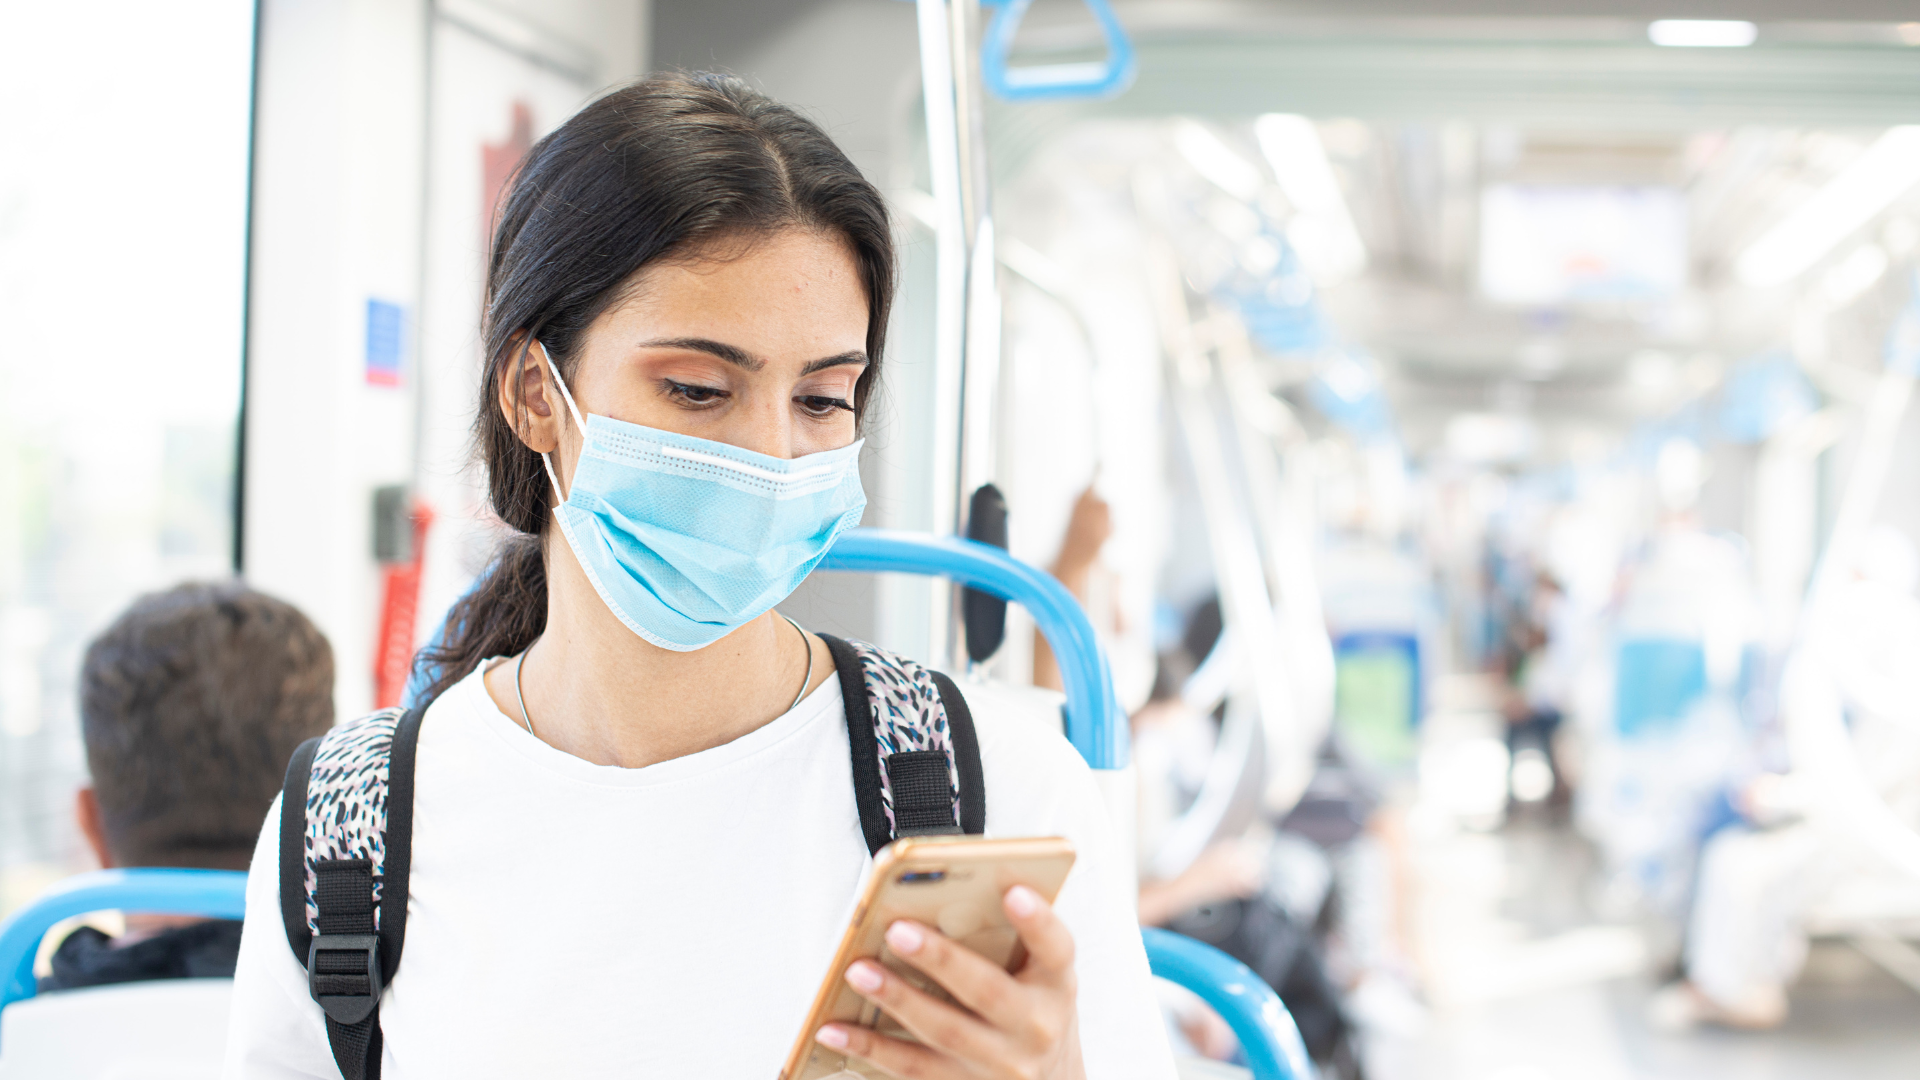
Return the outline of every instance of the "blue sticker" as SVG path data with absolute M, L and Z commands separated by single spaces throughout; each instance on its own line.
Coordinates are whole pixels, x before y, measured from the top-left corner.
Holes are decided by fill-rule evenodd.
M 367 303 L 365 360 L 366 380 L 371 385 L 398 387 L 402 381 L 401 371 L 405 315 L 401 306 L 377 299 L 369 299 Z

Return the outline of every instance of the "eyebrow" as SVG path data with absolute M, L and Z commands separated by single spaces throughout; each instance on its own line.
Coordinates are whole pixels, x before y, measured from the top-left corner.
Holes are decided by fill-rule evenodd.
M 860 351 L 851 351 L 837 355 L 814 360 L 807 363 L 800 373 L 803 377 L 828 368 L 847 365 L 867 366 L 869 359 L 865 353 Z
M 644 341 L 639 344 L 643 348 L 680 349 L 705 353 L 751 372 L 756 372 L 764 368 L 766 361 L 736 346 L 703 338 L 673 338 Z M 868 365 L 869 359 L 863 351 L 851 351 L 811 361 L 799 373 L 804 376 L 832 367 L 847 365 Z
M 757 371 L 765 366 L 765 361 L 736 346 L 703 338 L 672 338 L 645 341 L 640 343 L 641 348 L 664 348 L 703 352 L 749 371 Z

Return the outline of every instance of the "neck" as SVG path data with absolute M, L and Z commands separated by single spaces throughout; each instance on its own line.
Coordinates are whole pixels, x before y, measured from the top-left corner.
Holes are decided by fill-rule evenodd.
M 124 917 L 124 933 L 113 939 L 116 947 L 122 947 L 146 940 L 168 931 L 208 921 L 202 917 L 127 913 Z
M 490 696 L 501 712 L 522 725 L 521 696 L 537 737 L 560 750 L 596 764 L 638 768 L 724 745 L 761 727 L 789 710 L 813 657 L 808 693 L 833 673 L 825 645 L 769 611 L 707 647 L 691 652 L 674 652 L 648 643 L 619 622 L 597 595 L 564 540 L 554 538 L 547 545 L 548 618 L 545 632 L 523 660 L 499 664 L 484 677 Z

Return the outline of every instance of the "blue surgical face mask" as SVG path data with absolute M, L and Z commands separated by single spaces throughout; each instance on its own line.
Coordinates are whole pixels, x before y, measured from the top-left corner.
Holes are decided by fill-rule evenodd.
M 859 440 L 844 448 L 784 460 L 726 444 L 649 428 L 596 414 L 583 418 L 549 357 L 547 363 L 571 414 L 584 432 L 584 446 L 569 488 L 563 492 L 548 455 L 541 455 L 560 502 L 554 513 L 563 535 L 599 596 L 616 617 L 637 635 L 662 648 L 683 652 L 701 649 L 764 613 L 789 596 L 823 558 L 837 537 L 859 522 L 866 502 L 858 470 Z

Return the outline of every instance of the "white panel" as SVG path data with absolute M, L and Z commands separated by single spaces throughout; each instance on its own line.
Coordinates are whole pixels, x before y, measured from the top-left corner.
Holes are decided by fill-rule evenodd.
M 437 516 L 428 544 L 416 637 L 423 642 L 437 632 L 445 612 L 487 565 L 502 534 L 485 505 L 484 473 L 470 457 L 482 366 L 480 327 L 492 210 L 486 200 L 503 194 L 501 184 L 528 147 L 571 115 L 595 89 L 593 82 L 569 73 L 561 62 L 584 51 L 571 47 L 552 57 L 503 36 L 478 33 L 466 23 L 444 19 L 435 28 L 426 298 L 422 342 L 425 382 L 419 491 Z
M 248 386 L 244 569 L 251 584 L 300 606 L 330 638 L 337 661 L 336 708 L 343 717 L 364 712 L 372 703 L 372 655 L 379 599 L 378 572 L 371 550 L 371 499 L 375 486 L 407 482 L 411 472 L 412 420 L 411 370 L 400 387 L 369 385 L 365 365 L 367 300 L 398 303 L 412 317 L 418 309 L 424 5 L 370 0 L 325 5 L 269 0 L 263 5 L 258 108 Z

